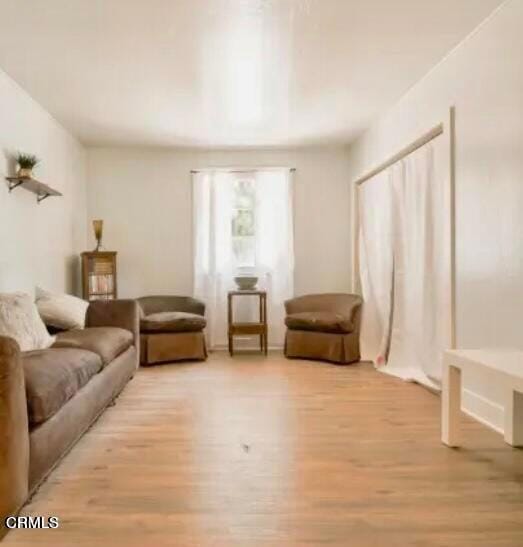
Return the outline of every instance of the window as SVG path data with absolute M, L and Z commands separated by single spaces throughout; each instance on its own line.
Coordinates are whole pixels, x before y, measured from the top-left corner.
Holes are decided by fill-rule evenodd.
M 237 179 L 234 184 L 232 227 L 233 254 L 237 267 L 255 267 L 256 218 L 255 208 L 256 204 L 255 183 L 254 178 L 247 178 L 243 177 Z
M 283 346 L 285 331 L 283 302 L 293 296 L 294 262 L 292 196 L 292 177 L 289 169 L 266 168 L 247 172 L 221 169 L 200 171 L 193 174 L 194 256 L 194 295 L 206 302 L 208 321 L 207 335 L 210 347 L 226 347 L 228 342 L 227 309 L 227 292 L 235 288 L 234 276 L 250 271 L 259 277 L 259 287 L 268 291 L 268 316 L 271 323 L 269 345 Z

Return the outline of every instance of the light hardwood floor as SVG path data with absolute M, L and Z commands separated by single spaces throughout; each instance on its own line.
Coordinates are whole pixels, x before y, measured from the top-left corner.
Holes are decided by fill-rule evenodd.
M 207 363 L 176 364 L 140 370 L 114 406 L 109 409 L 59 466 L 28 505 L 25 514 L 60 516 L 62 526 L 57 530 L 12 531 L 5 540 L 6 545 L 163 547 L 207 546 L 228 547 L 274 546 L 427 547 L 521 547 L 523 543 L 523 451 L 506 446 L 499 435 L 466 418 L 463 449 L 451 450 L 440 443 L 439 398 L 420 387 L 375 372 L 369 364 L 344 367 L 301 361 L 288 361 L 277 355 L 229 358 L 225 353 L 212 355 Z

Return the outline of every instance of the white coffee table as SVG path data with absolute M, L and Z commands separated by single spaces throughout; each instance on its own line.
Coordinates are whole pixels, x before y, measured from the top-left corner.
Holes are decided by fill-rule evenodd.
M 493 384 L 501 385 L 505 393 L 505 413 L 504 436 L 506 442 L 512 446 L 523 446 L 523 352 L 518 351 L 488 350 L 451 350 L 445 352 L 443 364 L 442 401 L 442 442 L 451 447 L 458 447 L 460 442 L 461 384 L 462 373 L 466 374 L 482 369 L 488 373 Z

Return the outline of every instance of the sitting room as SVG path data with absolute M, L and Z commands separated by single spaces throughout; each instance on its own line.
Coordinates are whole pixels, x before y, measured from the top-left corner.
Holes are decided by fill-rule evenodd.
M 200 546 L 517 547 L 523 545 L 523 151 L 522 0 L 155 0 L 151 1 L 3 0 L 0 4 L 0 539 L 2 545 Z

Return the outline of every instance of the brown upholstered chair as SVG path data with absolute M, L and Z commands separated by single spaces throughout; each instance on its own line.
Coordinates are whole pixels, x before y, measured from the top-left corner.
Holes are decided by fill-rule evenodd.
M 286 316 L 285 322 L 287 329 L 285 344 L 285 356 L 291 358 L 316 359 L 342 364 L 352 363 L 360 360 L 359 340 L 362 300 L 357 294 L 318 294 L 301 296 L 285 302 Z
M 205 340 L 203 330 L 206 326 L 205 313 L 205 303 L 191 297 L 171 296 L 149 296 L 136 299 L 140 308 L 140 319 L 141 365 L 148 365 L 184 360 L 205 360 L 207 356 Z

